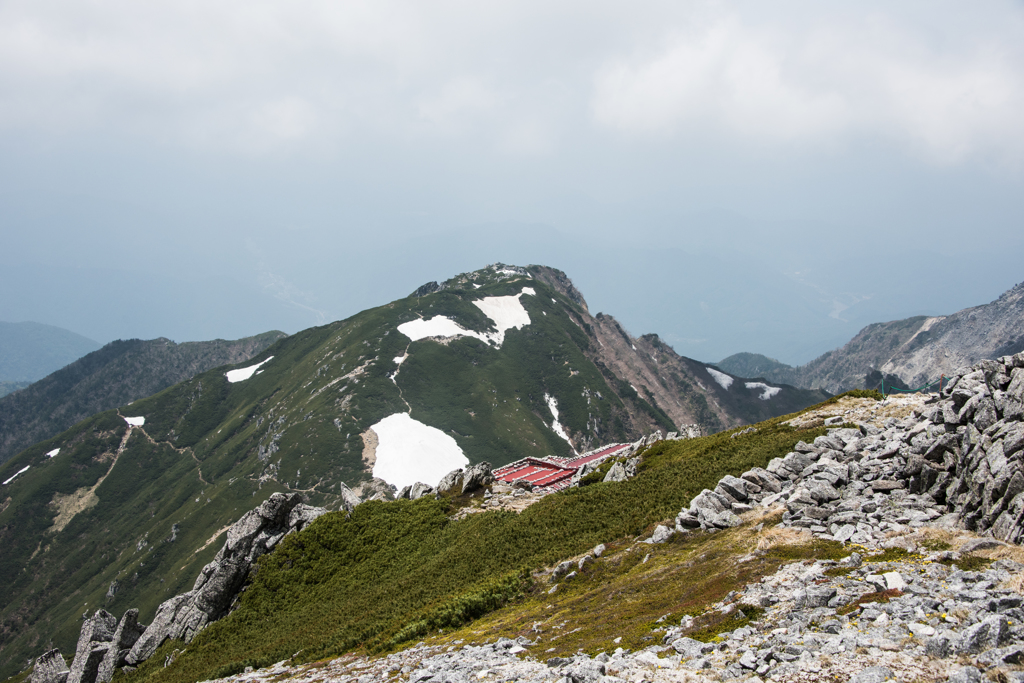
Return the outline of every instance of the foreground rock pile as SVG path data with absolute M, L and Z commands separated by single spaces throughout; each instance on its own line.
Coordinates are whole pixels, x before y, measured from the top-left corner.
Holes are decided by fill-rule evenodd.
M 766 469 L 756 468 L 737 477 L 725 476 L 713 491 L 704 490 L 676 518 L 676 531 L 725 528 L 739 524 L 739 515 L 757 506 L 786 505 L 786 525 L 807 528 L 820 537 L 875 547 L 888 533 L 933 522 L 959 527 L 1015 543 L 1024 538 L 1024 353 L 956 371 L 940 395 L 933 395 L 902 420 L 891 416 L 880 425 L 861 421 L 854 427 L 833 429 L 810 444 L 799 442 L 793 452 L 771 462 Z M 834 422 L 844 422 L 846 418 L 837 415 Z
M 966 675 L 976 676 L 983 669 L 993 669 L 1012 681 L 1024 681 L 1024 671 L 1017 670 L 1024 661 L 1024 611 L 1020 591 L 1004 587 L 1024 566 L 1012 560 L 999 560 L 980 571 L 964 571 L 937 562 L 950 553 L 932 553 L 894 561 L 865 563 L 856 552 L 845 560 L 790 564 L 713 608 L 723 611 L 750 609 L 750 605 L 767 608 L 756 624 L 720 634 L 715 643 L 705 643 L 680 635 L 686 630 L 687 618 L 678 627 L 668 628 L 663 640 L 682 656 L 685 668 L 704 673 L 717 672 L 723 680 L 754 675 L 774 681 L 842 680 L 865 669 L 880 680 L 943 680 L 968 667 Z M 866 676 L 853 675 L 852 680 L 863 681 Z

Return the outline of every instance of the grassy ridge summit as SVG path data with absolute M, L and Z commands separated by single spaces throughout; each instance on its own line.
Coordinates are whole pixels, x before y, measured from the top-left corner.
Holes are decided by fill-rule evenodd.
M 0 322 L 0 380 L 12 382 L 30 382 L 35 381 L 100 347 L 98 343 L 74 332 L 59 327 L 33 322 Z
M 431 486 L 453 466 L 431 459 L 438 444 L 464 462 L 500 465 L 528 456 L 566 455 L 699 421 L 708 433 L 744 423 L 750 415 L 777 414 L 820 401 L 822 393 L 727 382 L 700 363 L 680 357 L 653 335 L 634 339 L 608 315 L 591 316 L 582 296 L 562 272 L 540 266 L 525 268 L 497 265 L 427 286 L 403 299 L 281 339 L 247 361 L 202 372 L 153 396 L 92 416 L 60 434 L 29 447 L 1 466 L 0 507 L 0 574 L 11 578 L 0 586 L 0 674 L 11 674 L 52 642 L 68 652 L 76 641 L 83 611 L 102 607 L 116 613 L 137 606 L 143 624 L 152 619 L 158 603 L 189 589 L 200 568 L 216 554 L 226 528 L 275 492 L 301 492 L 311 504 L 337 509 L 346 485 L 364 496 L 393 493 L 392 482 L 373 476 L 387 469 L 426 465 Z M 424 533 L 444 532 L 444 513 L 428 506 L 410 507 L 412 516 L 426 515 Z M 623 528 L 642 524 L 667 502 L 629 512 Z M 416 427 L 415 439 L 385 428 L 397 416 Z
M 143 340 L 118 340 L 90 353 L 36 382 L 20 388 L 19 393 L 0 398 L 0 464 L 32 444 L 51 437 L 93 415 L 148 396 L 213 367 L 247 360 L 284 336 L 281 332 L 274 331 L 233 341 L 218 340 L 177 344 L 167 339 Z

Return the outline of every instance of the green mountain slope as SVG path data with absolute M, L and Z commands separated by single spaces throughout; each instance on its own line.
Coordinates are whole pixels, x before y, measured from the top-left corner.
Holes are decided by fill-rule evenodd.
M 450 500 L 371 502 L 358 506 L 350 518 L 337 512 L 321 518 L 301 533 L 291 537 L 261 563 L 237 611 L 203 631 L 167 669 L 163 667 L 164 655 L 182 644 L 169 642 L 132 678 L 180 683 L 202 680 L 298 656 L 297 661 L 310 661 L 362 647 L 372 652 L 390 649 L 463 624 L 531 591 L 531 573 L 604 542 L 627 541 L 650 530 L 655 523 L 671 517 L 704 487 L 714 487 L 721 474 L 767 464 L 771 458 L 784 455 L 799 439 L 813 440 L 823 429 L 798 431 L 776 424 L 761 424 L 757 434 L 734 439 L 728 434 L 686 441 L 658 442 L 643 454 L 644 469 L 635 480 L 572 489 L 543 499 L 520 514 L 491 511 L 452 521 Z M 513 630 L 528 630 L 528 622 Z
M 285 335 L 275 331 L 233 341 L 218 340 L 177 344 L 167 339 L 116 341 L 88 354 L 14 394 L 0 399 L 0 463 L 36 442 L 52 437 L 90 416 L 148 396 L 213 367 L 247 360 Z
M 30 382 L 35 381 L 100 347 L 97 342 L 63 328 L 32 322 L 11 323 L 0 321 L 0 380 L 15 382 Z
M 702 363 L 680 357 L 653 335 L 633 339 L 609 316 L 591 316 L 584 301 L 562 272 L 538 266 L 525 269 L 499 265 L 426 286 L 407 298 L 279 340 L 247 362 L 203 372 L 154 396 L 93 416 L 61 434 L 30 447 L 1 466 L 0 507 L 0 572 L 9 579 L 0 586 L 0 675 L 13 673 L 52 641 L 66 651 L 74 645 L 83 611 L 101 606 L 115 612 L 138 606 L 143 623 L 152 618 L 158 603 L 189 588 L 199 570 L 217 551 L 223 529 L 275 492 L 299 491 L 313 504 L 338 508 L 343 484 L 366 495 L 393 492 L 396 482 L 375 477 L 385 466 L 426 466 L 426 483 L 434 485 L 452 466 L 431 449 L 439 443 L 466 462 L 501 465 L 525 456 L 567 455 L 609 442 L 633 440 L 656 429 L 672 432 L 681 424 L 703 422 L 710 432 L 746 422 L 744 415 L 776 414 L 817 402 L 822 394 L 782 388 L 769 400 L 739 383 L 725 390 Z M 422 439 L 403 442 L 381 424 L 402 415 L 403 424 L 416 423 Z M 661 503 L 632 520 L 627 527 L 659 514 Z M 430 337 L 402 332 L 437 324 Z
M 727 357 L 715 365 L 721 370 L 742 378 L 764 378 L 774 382 L 782 382 L 799 385 L 801 381 L 798 369 L 762 354 L 742 352 Z

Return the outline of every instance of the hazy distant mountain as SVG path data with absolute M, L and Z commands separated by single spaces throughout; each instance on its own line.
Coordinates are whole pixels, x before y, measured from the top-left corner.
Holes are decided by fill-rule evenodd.
M 0 381 L 21 382 L 31 382 L 42 378 L 100 347 L 99 343 L 63 328 L 32 322 L 22 322 L 18 323 L 0 322 Z
M 24 381 L 10 381 L 0 380 L 0 397 L 2 397 L 13 392 L 29 386 L 32 382 Z
M 1020 283 L 991 303 L 962 310 L 947 316 L 932 317 L 920 316 L 867 326 L 843 347 L 826 353 L 805 365 L 795 368 L 758 354 L 735 354 L 716 364 L 719 368 L 743 377 L 761 377 L 806 388 L 821 388 L 833 393 L 855 388 L 876 388 L 884 379 L 886 387 L 894 384 L 902 388 L 917 388 L 938 380 L 942 374 L 950 374 L 959 367 L 1024 351 L 1024 283 Z
M 281 332 L 275 331 L 234 341 L 219 340 L 176 344 L 168 339 L 115 341 L 79 359 L 44 378 L 0 399 L 0 464 L 32 444 L 50 438 L 87 417 L 150 395 L 213 367 L 247 360 L 284 336 Z

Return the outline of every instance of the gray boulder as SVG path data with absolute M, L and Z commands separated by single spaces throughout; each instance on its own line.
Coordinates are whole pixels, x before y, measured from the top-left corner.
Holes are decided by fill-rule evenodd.
M 957 648 L 957 652 L 963 654 L 976 654 L 1000 646 L 1009 638 L 1010 632 L 1008 620 L 1005 616 L 995 615 L 989 617 L 965 630 L 961 636 Z
M 466 469 L 462 477 L 462 487 L 461 492 L 464 494 L 478 490 L 490 484 L 494 481 L 494 477 L 492 473 L 490 464 L 487 462 L 481 462 Z
M 436 488 L 436 493 L 440 495 L 461 493 L 461 487 L 463 471 L 461 468 L 450 472 L 440 480 Z
M 612 466 L 604 478 L 602 482 L 619 482 L 624 481 L 628 478 L 624 467 L 622 463 L 616 462 Z
M 95 680 L 99 683 L 108 683 L 112 678 L 116 668 L 123 666 L 126 658 L 131 649 L 145 630 L 145 626 L 138 623 L 138 609 L 129 609 L 123 616 L 119 623 L 104 657 L 98 668 Z
M 34 663 L 33 671 L 30 678 L 31 683 L 65 683 L 70 670 L 58 649 L 53 649 L 48 651 L 36 659 Z
M 76 654 L 67 677 L 67 683 L 94 683 L 99 666 L 109 648 L 118 624 L 117 619 L 111 614 L 101 609 L 83 623 L 76 649 Z
M 153 621 L 146 629 L 133 646 L 126 658 L 126 663 L 132 666 L 136 666 L 150 657 L 167 638 L 178 612 L 192 597 L 192 593 L 186 593 L 171 598 L 160 605 Z
M 408 496 L 410 500 L 415 500 L 424 496 L 434 494 L 435 492 L 434 488 L 421 482 L 417 482 L 410 487 L 410 491 Z
M 867 667 L 850 678 L 850 683 L 882 683 L 895 679 L 895 675 L 893 671 L 887 667 L 881 666 Z
M 343 483 L 340 483 L 339 488 L 340 488 L 341 508 L 350 513 L 361 501 L 360 497 L 347 486 Z

